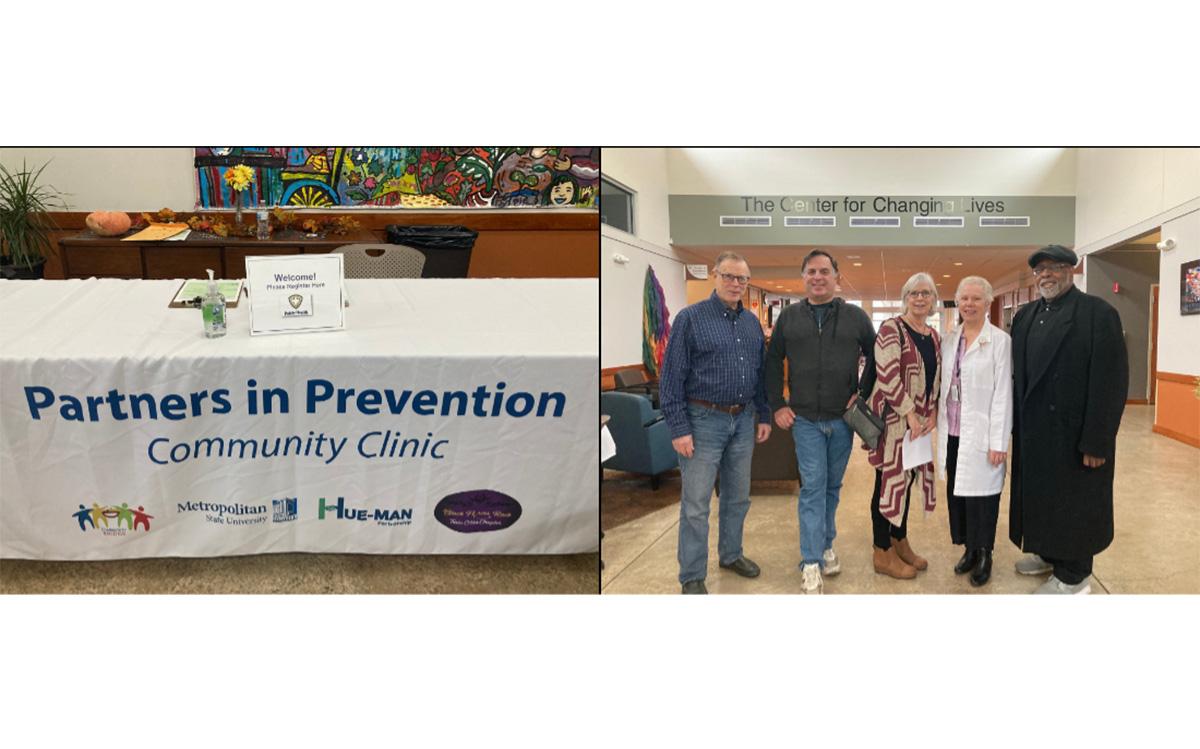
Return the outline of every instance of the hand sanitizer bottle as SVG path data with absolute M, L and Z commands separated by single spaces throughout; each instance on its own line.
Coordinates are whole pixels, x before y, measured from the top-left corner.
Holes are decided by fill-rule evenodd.
M 219 291 L 214 276 L 214 270 L 206 269 L 209 277 L 207 293 L 202 302 L 202 311 L 204 324 L 205 336 L 209 338 L 223 337 L 226 333 L 226 301 Z

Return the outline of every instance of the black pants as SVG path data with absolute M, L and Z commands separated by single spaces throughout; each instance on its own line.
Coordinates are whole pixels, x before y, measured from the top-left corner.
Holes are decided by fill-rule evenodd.
M 1053 575 L 1062 582 L 1071 585 L 1076 585 L 1082 582 L 1092 574 L 1092 570 L 1094 557 L 1087 557 L 1083 559 L 1068 560 L 1054 559 L 1042 556 L 1044 560 L 1053 565 Z
M 948 512 L 952 543 L 959 545 L 965 545 L 968 550 L 983 549 L 992 550 L 994 545 L 1000 499 L 1000 495 L 962 497 L 954 493 L 959 440 L 957 436 L 949 435 L 947 447 L 947 472 Z
M 880 513 L 880 505 L 882 481 L 882 472 L 877 468 L 871 504 L 871 510 L 873 533 L 873 542 L 875 547 L 885 550 L 891 547 L 891 539 L 902 540 L 906 538 L 907 520 L 912 486 L 917 475 L 916 470 L 910 473 L 906 489 L 906 499 L 900 526 L 894 526 Z

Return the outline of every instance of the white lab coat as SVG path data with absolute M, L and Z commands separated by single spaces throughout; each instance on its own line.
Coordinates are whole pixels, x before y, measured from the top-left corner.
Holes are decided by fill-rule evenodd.
M 1011 340 L 1009 335 L 985 320 L 983 329 L 964 355 L 960 368 L 961 390 L 961 413 L 955 487 L 947 487 L 957 496 L 988 496 L 998 494 L 1003 490 L 1007 462 L 993 467 L 988 460 L 988 450 L 1008 451 L 1013 419 L 1013 390 Z M 938 413 L 938 464 L 941 477 L 946 478 L 948 424 L 947 405 L 957 351 L 962 332 L 961 325 L 945 337 L 942 343 L 942 372 Z

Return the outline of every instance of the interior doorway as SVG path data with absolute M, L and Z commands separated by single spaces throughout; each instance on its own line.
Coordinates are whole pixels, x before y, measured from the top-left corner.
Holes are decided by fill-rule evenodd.
M 1157 348 L 1159 313 L 1159 292 L 1160 284 L 1151 284 L 1150 291 L 1150 313 L 1149 360 L 1148 403 L 1152 405 L 1156 403 L 1157 367 Z

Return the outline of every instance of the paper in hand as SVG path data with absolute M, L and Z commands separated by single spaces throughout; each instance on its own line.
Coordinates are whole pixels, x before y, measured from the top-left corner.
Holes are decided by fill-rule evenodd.
M 927 433 L 915 439 L 911 439 L 911 430 L 906 430 L 902 444 L 902 457 L 903 467 L 906 471 L 932 461 L 932 432 Z

